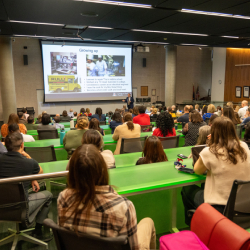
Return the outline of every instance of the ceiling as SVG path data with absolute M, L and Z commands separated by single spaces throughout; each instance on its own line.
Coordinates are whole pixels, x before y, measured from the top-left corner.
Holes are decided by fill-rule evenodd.
M 239 47 L 248 48 L 250 43 L 250 19 L 233 18 L 218 16 L 204 15 L 180 12 L 181 9 L 190 9 L 204 11 L 225 13 L 237 15 L 250 16 L 250 1 L 242 0 L 135 0 L 126 0 L 126 2 L 142 4 L 153 5 L 155 8 L 141 8 L 71 0 L 0 0 L 0 36 L 33 36 L 44 39 L 46 36 L 52 39 L 56 38 L 61 40 L 72 39 L 76 40 L 77 30 L 64 29 L 64 25 L 82 25 L 89 26 L 84 30 L 79 31 L 80 36 L 86 40 L 103 41 L 113 40 L 118 41 L 130 41 L 162 44 L 166 43 L 178 45 L 185 44 L 191 44 L 204 45 L 216 47 Z M 94 13 L 99 15 L 96 17 L 84 17 L 80 13 Z M 183 34 L 175 34 L 178 33 L 194 33 L 197 35 Z M 221 36 L 233 36 L 239 38 L 227 38 Z M 35 22 L 41 24 L 27 23 L 21 22 Z M 137 31 L 142 29 L 150 32 Z M 104 29 L 101 27 L 107 27 L 112 29 Z

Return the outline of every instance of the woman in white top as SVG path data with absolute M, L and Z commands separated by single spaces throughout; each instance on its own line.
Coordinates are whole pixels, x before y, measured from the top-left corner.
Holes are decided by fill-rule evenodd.
M 201 204 L 205 202 L 211 205 L 220 212 L 223 213 L 226 204 L 228 200 L 233 183 L 235 179 L 247 181 L 250 180 L 250 152 L 246 143 L 239 140 L 237 136 L 233 122 L 228 117 L 217 117 L 214 121 L 211 130 L 211 137 L 208 143 L 208 148 L 203 149 L 198 160 L 195 164 L 194 169 L 195 173 L 201 175 L 207 172 L 206 180 L 204 189 L 195 185 L 182 188 L 182 197 L 185 209 L 186 224 L 190 225 L 191 218 L 187 216 L 187 211 L 191 209 L 196 209 Z

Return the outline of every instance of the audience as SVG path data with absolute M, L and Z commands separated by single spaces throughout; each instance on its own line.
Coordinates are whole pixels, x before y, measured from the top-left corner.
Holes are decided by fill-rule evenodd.
M 122 235 L 128 237 L 131 250 L 146 249 L 156 249 L 156 238 L 154 224 L 150 218 L 144 218 L 137 226 L 137 221 L 135 208 L 132 202 L 125 197 L 120 196 L 114 191 L 113 187 L 109 185 L 109 176 L 106 163 L 96 147 L 94 145 L 84 144 L 76 150 L 70 161 L 67 188 L 59 194 L 57 203 L 58 211 L 58 225 L 78 233 L 87 233 L 91 235 L 102 237 L 116 237 Z
M 19 123 L 24 124 L 28 123 L 27 122 L 26 118 L 25 117 L 23 112 L 18 112 L 17 114 L 19 119 Z
M 27 121 L 27 119 L 29 116 L 29 114 L 27 114 L 27 109 L 25 108 L 23 108 L 22 111 L 24 115 L 24 117 Z
M 99 121 L 106 121 L 106 117 L 103 113 L 102 115 L 102 109 L 100 108 L 96 108 L 95 114 L 91 116 L 93 117 L 91 118 L 95 118 Z
M 123 124 L 117 127 L 116 128 L 112 137 L 113 141 L 117 141 L 116 149 L 114 153 L 116 155 L 120 154 L 120 151 L 122 138 L 136 138 L 140 137 L 141 133 L 141 129 L 140 125 L 136 124 L 133 123 L 132 115 L 129 113 L 125 113 L 123 117 Z
M 68 115 L 71 119 L 72 118 L 74 117 L 73 110 L 73 109 L 70 109 L 69 113 L 68 111 Z
M 34 123 L 37 124 L 41 124 L 42 122 L 42 114 L 39 114 L 36 122 Z
M 211 126 L 207 125 L 205 125 L 199 128 L 199 134 L 196 145 L 201 145 L 208 144 L 208 137 L 211 133 Z
M 86 115 L 89 117 L 93 116 L 92 115 L 92 113 L 91 113 L 89 108 L 86 108 Z
M 74 117 L 72 118 L 77 118 L 77 112 L 76 111 L 72 114 L 74 114 Z
M 246 144 L 247 142 L 248 147 L 250 147 L 250 122 L 247 122 L 245 126 L 245 129 L 244 140 L 243 140 Z
M 209 126 L 212 126 L 214 119 L 217 119 L 215 118 L 220 117 L 216 114 L 215 114 L 211 116 L 208 123 Z
M 133 113 L 133 109 L 129 109 L 128 112 L 132 114 Z
M 231 191 L 232 185 L 235 179 L 248 181 L 250 174 L 250 152 L 246 143 L 239 141 L 233 122 L 228 117 L 219 117 L 215 119 L 211 128 L 211 137 L 208 144 L 209 147 L 203 149 L 197 162 L 195 163 L 194 168 L 195 173 L 201 175 L 207 172 L 205 186 L 205 190 L 201 187 L 195 185 L 183 187 L 182 192 L 182 197 L 185 209 L 186 224 L 189 225 L 191 219 L 186 212 L 191 209 L 195 209 L 204 202 L 209 204 L 222 213 L 228 200 L 229 195 Z
M 235 114 L 233 108 L 232 108 L 228 106 L 227 106 L 223 108 L 223 115 L 224 117 L 228 117 L 234 124 L 235 125 L 239 124 L 238 123 L 235 117 Z
M 196 104 L 195 106 L 195 110 L 199 112 L 200 112 L 200 109 L 199 104 Z
M 227 102 L 227 105 L 225 106 L 231 107 L 233 110 L 233 102 Z
M 88 129 L 89 121 L 87 117 L 81 116 L 77 118 L 77 129 L 75 130 L 71 130 L 66 133 L 64 137 L 63 142 L 64 147 L 68 154 L 68 159 L 71 157 L 72 153 L 72 149 L 76 149 L 78 147 L 82 144 L 81 141 L 83 135 Z
M 5 144 L 8 152 L 4 154 L 0 154 L 0 178 L 5 178 L 38 174 L 44 173 L 42 169 L 37 162 L 28 155 L 24 150 L 23 136 L 19 132 L 15 132 L 8 135 L 5 140 Z M 48 241 L 52 239 L 52 236 L 43 234 L 42 229 L 43 221 L 47 218 L 52 200 L 52 194 L 48 191 L 42 191 L 38 192 L 40 188 L 38 182 L 35 180 L 31 182 L 32 188 L 34 192 L 32 193 L 28 193 L 30 182 L 23 182 L 26 198 L 28 202 L 27 207 L 26 220 L 29 225 L 29 218 L 32 218 L 32 214 L 35 210 L 39 210 L 35 220 L 36 222 L 35 229 L 33 232 L 33 236 L 43 241 Z
M 15 132 L 16 132 L 20 133 L 19 126 L 15 123 L 13 123 L 8 126 L 9 134 L 11 134 Z M 23 142 L 32 142 L 36 140 L 33 137 L 33 136 L 21 133 L 21 134 L 23 138 Z
M 239 113 L 238 112 L 240 108 L 240 106 L 238 104 L 235 109 L 235 112 Z
M 209 118 L 214 114 L 215 110 L 215 106 L 213 104 L 209 104 L 207 109 L 207 113 L 204 114 L 202 118 L 203 118 L 204 122 L 206 119 L 207 118 Z
M 53 119 L 55 123 L 54 124 L 57 130 L 58 129 L 63 129 L 66 127 L 62 124 L 60 124 L 61 119 L 59 118 L 61 117 L 55 116 Z
M 250 109 L 249 107 L 246 111 L 245 118 L 242 123 L 243 125 L 247 124 L 250 120 Z
M 176 106 L 174 105 L 172 105 L 172 112 L 170 113 L 176 113 Z
M 182 132 L 185 136 L 185 142 L 184 146 L 192 146 L 196 144 L 199 132 L 199 128 L 207 124 L 203 121 L 203 120 L 199 112 L 197 111 L 192 111 L 189 115 L 189 122 L 185 124 L 185 126 L 182 131 Z
M 169 113 L 165 112 L 162 112 L 158 117 L 156 121 L 156 128 L 153 132 L 153 136 L 161 137 L 165 137 L 176 136 L 176 132 L 174 126 L 174 121 L 172 117 Z
M 110 123 L 110 127 L 112 131 L 112 135 L 113 134 L 116 127 L 123 124 L 122 122 L 122 118 L 120 113 L 119 112 L 115 112 L 112 117 L 112 121 Z
M 222 110 L 221 106 L 217 106 L 216 110 L 217 108 L 217 111 L 213 114 L 215 114 L 220 117 L 222 114 Z
M 137 106 L 133 107 L 132 119 L 133 118 L 139 115 L 139 111 Z
M 100 123 L 98 119 L 94 118 L 92 118 L 89 123 L 89 129 L 93 129 L 96 130 L 103 136 L 105 135 L 104 131 L 101 127 L 100 129 Z
M 189 107 L 187 104 L 184 108 L 184 114 L 178 118 L 177 119 L 176 121 L 175 119 L 175 123 L 179 122 L 180 123 L 185 123 L 189 122 Z
M 158 117 L 157 112 L 158 111 L 157 108 L 153 108 L 152 111 L 152 115 L 149 115 L 153 118 L 157 118 Z
M 1 128 L 1 133 L 2 137 L 6 137 L 7 136 L 9 132 L 8 130 L 8 126 L 13 123 L 14 123 L 18 124 L 20 132 L 24 134 L 28 133 L 27 132 L 26 126 L 23 124 L 19 123 L 19 119 L 17 115 L 18 114 L 11 113 L 13 114 L 10 114 L 8 119 L 8 123 L 3 124 Z
M 7 151 L 7 150 L 3 143 L 1 141 L 0 144 L 0 154 L 8 152 Z
M 71 121 L 71 117 L 69 116 L 68 115 L 66 110 L 64 110 L 61 117 L 60 118 L 60 122 L 70 122 Z
M 163 147 L 161 141 L 155 136 L 151 136 L 146 139 L 144 147 L 142 154 L 143 157 L 138 159 L 138 160 L 136 163 L 136 165 L 146 164 L 160 162 L 168 161 L 168 159 L 163 149 Z
M 141 125 L 150 125 L 150 118 L 148 114 L 146 114 L 145 115 L 146 107 L 142 105 L 138 107 L 139 115 L 137 115 L 137 116 L 133 118 L 133 123 Z
M 202 116 L 207 113 L 207 110 L 208 108 L 205 104 L 202 109 Z
M 29 130 L 37 130 L 37 126 L 38 125 L 34 124 L 34 116 L 30 115 L 29 117 L 28 115 L 27 122 L 29 123 L 25 124 L 25 125 L 28 131 Z
M 239 109 L 238 113 L 241 120 L 243 120 L 244 117 L 248 108 L 248 101 L 247 100 L 243 100 L 241 104 L 242 108 Z
M 241 121 L 239 116 L 237 112 L 234 112 L 235 118 L 237 122 L 237 124 L 241 124 Z
M 50 125 L 51 119 L 50 120 L 50 115 L 46 113 L 42 115 L 42 124 L 39 124 L 37 127 L 38 131 L 39 129 L 44 130 L 52 130 L 56 129 L 56 126 L 54 125 Z
M 86 113 L 85 108 L 81 108 L 79 113 L 78 116 L 80 116 Z

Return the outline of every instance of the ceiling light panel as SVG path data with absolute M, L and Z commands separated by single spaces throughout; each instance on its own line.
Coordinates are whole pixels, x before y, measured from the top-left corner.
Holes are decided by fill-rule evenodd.
M 30 24 L 45 25 L 60 26 L 64 26 L 64 24 L 49 23 L 39 22 L 22 21 L 14 20 L 8 20 L 5 22 L 18 23 Z
M 157 33 L 170 34 L 185 35 L 200 36 L 209 36 L 206 34 L 190 33 L 178 32 L 174 32 L 162 31 L 146 30 L 136 29 L 132 29 L 131 31 L 146 32 L 153 33 Z

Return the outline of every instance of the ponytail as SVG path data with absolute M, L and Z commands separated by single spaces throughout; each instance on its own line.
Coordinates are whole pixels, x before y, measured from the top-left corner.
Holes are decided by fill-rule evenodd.
M 134 125 L 132 121 L 128 121 L 130 122 L 127 122 L 128 129 L 132 131 L 134 130 Z

